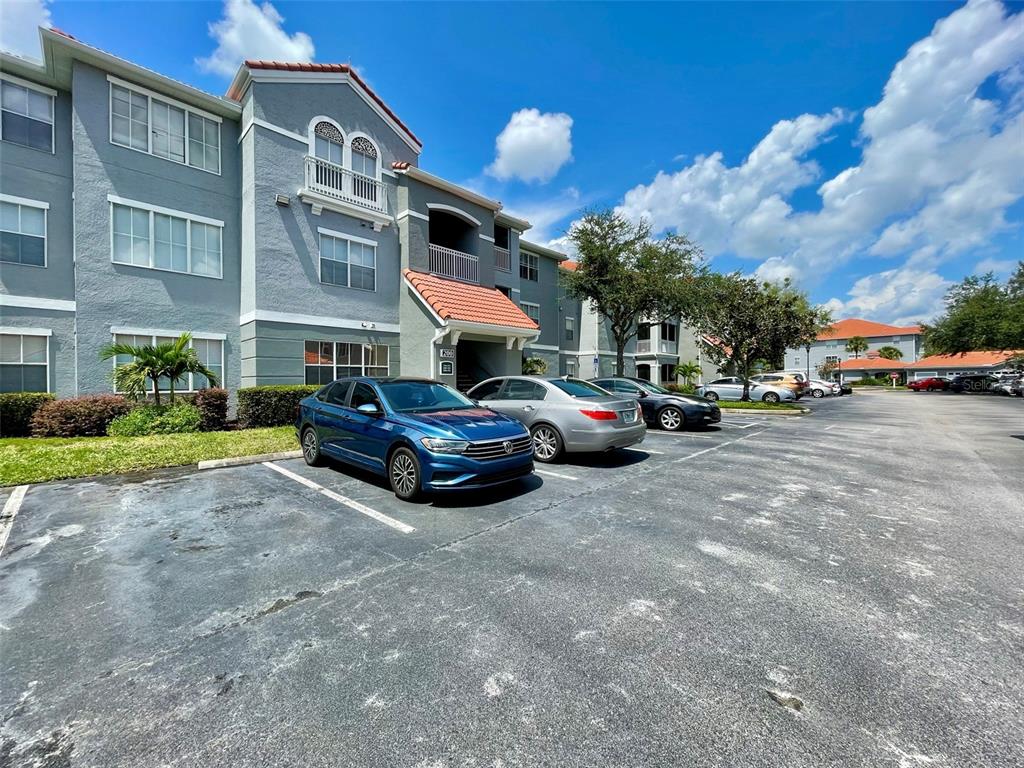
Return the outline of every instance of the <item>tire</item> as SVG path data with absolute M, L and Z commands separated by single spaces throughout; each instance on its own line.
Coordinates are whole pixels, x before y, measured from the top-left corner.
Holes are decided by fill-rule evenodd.
M 707 391 L 703 396 L 707 399 L 711 401 L 716 401 L 720 399 L 717 393 L 713 391 Z
M 530 429 L 534 447 L 534 458 L 543 463 L 550 463 L 555 461 L 562 455 L 564 448 L 563 440 L 557 429 L 547 424 L 540 424 Z
M 778 403 L 780 400 L 780 396 L 776 393 L 772 392 L 768 392 L 762 397 L 762 401 L 766 403 Z
M 314 429 L 310 427 L 306 427 L 301 434 L 300 446 L 302 451 L 304 460 L 307 465 L 316 467 L 323 465 L 323 456 L 321 452 L 318 438 Z
M 812 390 L 812 397 L 816 398 L 820 398 L 824 397 L 824 390 L 817 388 Z
M 420 493 L 421 473 L 419 461 L 413 451 L 405 447 L 399 447 L 390 456 L 387 469 L 389 482 L 393 491 L 398 498 L 405 501 L 411 501 L 418 497 Z
M 679 431 L 685 426 L 686 420 L 684 412 L 674 406 L 667 406 L 658 413 L 657 419 L 657 423 L 660 428 L 666 431 Z

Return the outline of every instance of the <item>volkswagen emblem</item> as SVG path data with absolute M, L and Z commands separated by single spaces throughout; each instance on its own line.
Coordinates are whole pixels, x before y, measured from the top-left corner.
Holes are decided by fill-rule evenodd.
M 513 451 L 513 445 L 511 441 L 503 441 L 502 446 L 505 454 L 511 454 Z

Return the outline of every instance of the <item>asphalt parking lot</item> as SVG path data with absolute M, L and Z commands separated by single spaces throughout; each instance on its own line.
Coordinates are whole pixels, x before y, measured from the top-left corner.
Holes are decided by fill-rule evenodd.
M 639 449 L 539 468 L 544 472 L 504 490 L 410 504 L 397 501 L 382 483 L 341 467 L 310 469 L 298 459 L 207 471 L 182 470 L 33 486 L 25 497 L 0 561 L 0 766 L 856 766 L 932 767 L 1024 765 L 1024 401 L 967 395 L 860 392 L 854 397 L 812 403 L 814 415 L 794 418 L 728 415 L 721 429 L 672 435 L 652 431 Z

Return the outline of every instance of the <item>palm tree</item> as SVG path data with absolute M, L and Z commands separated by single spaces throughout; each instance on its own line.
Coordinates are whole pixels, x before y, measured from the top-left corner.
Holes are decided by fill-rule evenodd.
M 888 345 L 880 348 L 878 351 L 879 356 L 888 360 L 899 360 L 904 356 L 901 350 L 894 346 Z
M 700 365 L 694 361 L 690 361 L 676 365 L 675 374 L 683 378 L 685 383 L 690 386 L 694 385 L 694 380 L 701 375 L 702 369 Z
M 848 339 L 845 346 L 846 350 L 854 353 L 855 359 L 859 359 L 859 353 L 867 351 L 868 347 L 868 343 L 867 339 L 861 336 L 853 336 Z
M 119 343 L 109 345 L 101 351 L 101 359 L 106 360 L 120 356 L 131 356 L 131 362 L 115 367 L 112 377 L 116 390 L 135 396 L 144 394 L 147 389 L 147 380 L 152 382 L 152 391 L 155 404 L 160 405 L 160 379 L 165 378 L 170 382 L 169 388 L 170 402 L 174 402 L 174 383 L 189 373 L 205 376 L 214 388 L 218 385 L 218 377 L 200 361 L 194 349 L 190 348 L 191 334 L 184 333 L 173 341 L 154 345 L 134 345 Z

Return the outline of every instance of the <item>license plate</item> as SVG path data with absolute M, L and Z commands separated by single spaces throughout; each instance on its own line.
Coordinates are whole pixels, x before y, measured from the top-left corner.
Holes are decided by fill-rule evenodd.
M 635 410 L 621 411 L 620 414 L 625 424 L 626 423 L 633 423 L 636 421 L 637 415 Z

